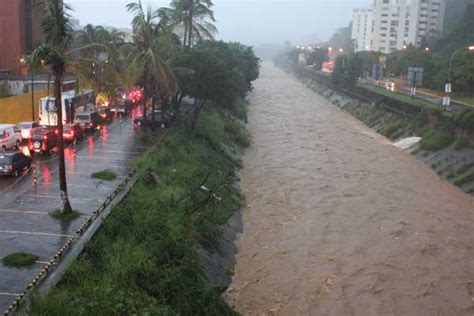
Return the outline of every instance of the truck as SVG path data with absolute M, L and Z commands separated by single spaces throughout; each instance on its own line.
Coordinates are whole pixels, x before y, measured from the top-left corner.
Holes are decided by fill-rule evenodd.
M 94 111 L 96 107 L 95 100 L 95 92 L 90 89 L 83 89 L 78 93 L 74 90 L 66 91 L 62 93 L 62 98 L 61 102 L 62 108 L 62 116 L 63 124 L 72 123 L 77 112 L 87 112 Z M 39 110 L 39 125 L 44 126 L 57 126 L 58 122 L 57 111 L 55 104 L 55 97 L 45 97 L 40 99 Z

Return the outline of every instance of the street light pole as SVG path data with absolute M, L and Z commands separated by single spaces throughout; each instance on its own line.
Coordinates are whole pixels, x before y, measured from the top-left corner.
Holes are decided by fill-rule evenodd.
M 451 106 L 450 105 L 450 95 L 452 91 L 452 84 L 451 80 L 452 80 L 451 74 L 452 70 L 452 65 L 455 55 L 459 52 L 465 49 L 465 47 L 462 47 L 457 49 L 451 54 L 449 62 L 448 73 L 448 81 L 446 85 L 445 86 L 445 92 L 448 95 L 444 101 L 443 99 L 443 104 L 447 107 Z M 466 48 L 470 51 L 474 51 L 474 45 L 473 45 Z

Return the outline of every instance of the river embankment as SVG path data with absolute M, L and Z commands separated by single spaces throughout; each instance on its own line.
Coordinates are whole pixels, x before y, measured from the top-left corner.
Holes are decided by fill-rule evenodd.
M 465 128 L 468 119 L 474 123 L 474 110 L 456 114 L 447 112 L 443 113 L 440 109 L 429 110 L 417 109 L 398 102 L 392 102 L 386 97 L 374 98 L 372 93 L 371 98 L 360 94 L 361 88 L 355 94 L 350 91 L 338 91 L 323 80 L 309 77 L 309 71 L 295 70 L 292 74 L 303 84 L 325 98 L 334 105 L 349 113 L 380 134 L 388 138 L 394 145 L 406 150 L 435 170 L 440 177 L 458 187 L 465 192 L 474 195 L 474 134 L 473 129 Z M 443 114 L 448 114 L 454 118 L 447 119 Z

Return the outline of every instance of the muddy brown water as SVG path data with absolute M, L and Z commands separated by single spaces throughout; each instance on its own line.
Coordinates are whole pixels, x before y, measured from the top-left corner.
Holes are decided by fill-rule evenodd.
M 243 213 L 244 231 L 238 242 L 239 249 L 233 282 L 226 295 L 227 301 L 245 315 L 474 315 L 474 199 L 439 178 L 430 168 L 403 151 L 391 145 L 387 140 L 281 71 L 266 64 L 250 98 L 249 128 L 253 136 L 253 145 L 245 154 L 242 182 L 248 205 Z

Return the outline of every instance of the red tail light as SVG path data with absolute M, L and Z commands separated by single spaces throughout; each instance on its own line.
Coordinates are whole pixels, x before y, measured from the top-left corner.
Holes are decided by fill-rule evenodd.
M 89 127 L 93 127 L 93 123 L 89 123 Z
M 48 136 L 46 134 L 43 138 L 45 141 L 48 140 Z
M 11 171 L 9 172 L 13 171 L 13 165 L 8 165 L 8 171 Z

